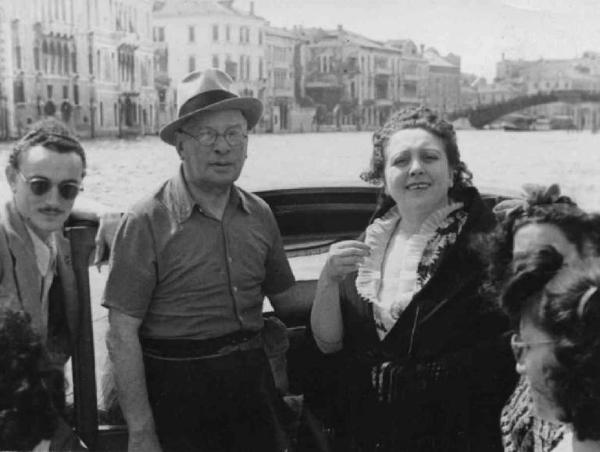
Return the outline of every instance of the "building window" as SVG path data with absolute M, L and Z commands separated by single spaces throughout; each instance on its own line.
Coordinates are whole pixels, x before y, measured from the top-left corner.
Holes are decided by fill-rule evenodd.
M 261 45 L 263 44 L 263 34 L 262 30 L 259 30 L 258 33 L 258 44 Z
M 239 42 L 242 43 L 248 43 L 249 41 L 249 28 L 247 27 L 242 26 L 241 28 L 240 26 L 240 37 Z
M 226 25 L 225 34 L 226 32 L 226 41 L 229 42 L 230 42 L 231 38 L 231 29 L 230 25 Z
M 36 71 L 39 71 L 40 69 L 40 50 L 38 46 L 36 46 L 33 51 L 34 53 L 34 67 Z
M 100 125 L 103 126 L 104 124 L 104 117 L 103 106 L 103 102 L 100 102 Z
M 238 69 L 237 67 L 237 63 L 231 60 L 229 55 L 225 62 L 225 72 L 234 80 L 238 79 L 237 78 L 237 73 Z
M 240 80 L 244 80 L 245 78 L 244 74 L 245 68 L 245 63 L 244 65 L 245 59 L 243 55 L 240 55 L 239 66 L 239 78 Z
M 17 103 L 21 103 L 25 102 L 25 97 L 24 84 L 23 80 L 14 80 L 14 101 Z
M 195 56 L 190 56 L 188 60 L 188 72 L 192 72 L 195 71 L 196 67 L 196 60 Z
M 51 85 L 47 85 L 47 97 L 48 99 L 52 99 L 53 93 L 53 86 Z
M 212 58 L 212 67 L 215 68 L 219 68 L 219 56 L 217 55 L 213 55 Z
M 263 79 L 263 58 L 259 58 L 259 62 L 258 67 L 259 74 L 258 75 L 259 79 Z
M 73 87 L 73 100 L 75 105 L 79 105 L 79 89 L 78 85 L 75 84 Z
M 67 44 L 64 44 L 63 50 L 64 70 L 67 75 L 69 72 L 69 53 L 68 49 Z
M 12 20 L 11 29 L 12 39 L 14 43 L 15 57 L 14 55 L 15 61 L 15 65 L 18 69 L 22 69 L 21 54 L 21 49 L 19 35 L 19 23 L 18 19 Z
M 154 27 L 154 41 L 159 42 L 164 42 L 165 40 L 165 32 L 164 27 Z
M 219 39 L 219 28 L 218 24 L 213 24 L 212 27 L 212 34 L 213 42 L 217 42 Z
M 191 43 L 195 42 L 195 27 L 193 26 L 189 26 L 188 29 L 188 41 Z
M 75 51 L 73 51 L 71 55 L 71 62 L 72 70 L 75 74 L 77 71 L 77 56 Z
M 63 86 L 63 99 L 68 99 L 69 95 L 68 94 L 68 86 L 64 85 L 66 86 Z

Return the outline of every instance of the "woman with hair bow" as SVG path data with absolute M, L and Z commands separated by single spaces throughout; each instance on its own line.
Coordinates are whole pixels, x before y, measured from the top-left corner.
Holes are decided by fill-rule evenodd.
M 516 368 L 527 383 L 536 415 L 545 422 L 560 425 L 561 437 L 551 449 L 554 452 L 600 452 L 600 290 L 600 270 L 597 266 L 594 271 L 584 271 L 575 267 L 564 268 L 565 259 L 554 247 L 544 247 L 528 256 L 518 263 L 515 273 L 508 282 L 502 295 L 502 304 L 517 328 L 512 340 L 512 344 L 517 363 Z
M 543 247 L 552 246 L 562 257 L 563 268 L 584 268 L 590 261 L 598 256 L 598 232 L 593 218 L 581 209 L 569 198 L 560 194 L 560 188 L 556 185 L 545 187 L 531 185 L 525 187 L 525 198 L 521 200 L 510 200 L 498 204 L 495 209 L 500 221 L 494 232 L 486 238 L 488 261 L 490 262 L 488 291 L 499 295 L 504 285 L 512 276 L 515 268 L 520 268 L 521 262 L 530 258 L 531 254 Z M 532 392 L 527 379 L 522 378 L 502 411 L 501 420 L 501 428 L 505 452 L 548 452 L 554 449 L 563 436 L 563 428 L 536 415 L 532 397 Z M 518 330 L 518 320 L 512 315 L 513 329 Z M 506 296 L 503 299 L 504 308 L 508 302 L 517 303 Z
M 471 183 L 472 175 L 461 160 L 453 127 L 426 108 L 396 112 L 374 136 L 370 170 L 363 175 L 364 180 L 383 185 L 379 208 L 361 240 L 343 241 L 332 246 L 320 277 L 311 315 L 311 326 L 318 346 L 325 354 L 339 353 L 342 362 L 338 384 L 341 402 L 339 415 L 343 420 L 334 427 L 339 437 L 351 439 L 338 450 L 431 452 L 456 451 L 499 451 L 501 444 L 497 422 L 501 407 L 515 382 L 508 335 L 508 322 L 499 309 L 479 294 L 485 265 L 470 245 L 477 235 L 491 230 L 496 222 L 494 216 Z

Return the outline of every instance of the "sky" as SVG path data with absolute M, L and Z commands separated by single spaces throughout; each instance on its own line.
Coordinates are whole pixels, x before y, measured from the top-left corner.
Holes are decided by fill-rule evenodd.
M 504 55 L 506 59 L 573 58 L 588 50 L 600 52 L 600 0 L 253 0 L 255 13 L 265 18 L 274 26 L 291 28 L 295 25 L 312 26 L 333 29 L 340 23 L 344 28 L 377 40 L 396 39 L 412 39 L 415 43 L 435 47 L 443 54 L 452 52 L 462 57 L 462 72 L 485 76 L 489 81 L 494 77 L 496 64 Z M 249 10 L 251 0 L 235 0 L 234 5 L 240 9 Z

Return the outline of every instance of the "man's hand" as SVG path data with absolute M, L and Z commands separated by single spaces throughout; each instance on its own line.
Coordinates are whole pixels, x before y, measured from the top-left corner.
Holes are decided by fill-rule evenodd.
M 130 432 L 129 436 L 128 445 L 128 452 L 162 452 L 162 450 L 157 436 L 154 430 L 145 430 L 140 432 Z
M 121 218 L 121 214 L 117 212 L 107 212 L 99 215 L 99 224 L 97 233 L 95 239 L 95 245 L 96 245 L 93 264 L 100 270 L 102 263 L 106 263 L 102 259 L 105 254 L 106 248 L 110 249 L 118 226 Z

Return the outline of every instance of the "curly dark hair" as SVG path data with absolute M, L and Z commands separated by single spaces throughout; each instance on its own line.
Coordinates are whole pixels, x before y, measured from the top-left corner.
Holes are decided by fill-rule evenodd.
M 8 164 L 17 171 L 20 167 L 20 160 L 23 153 L 33 147 L 38 145 L 59 153 L 67 153 L 71 152 L 75 153 L 81 158 L 83 167 L 83 175 L 85 175 L 86 165 L 86 154 L 81 144 L 67 125 L 54 118 L 46 118 L 31 125 L 29 131 L 16 143 L 11 152 L 8 159 Z
M 502 298 L 503 304 L 511 315 L 527 315 L 532 322 L 555 340 L 554 353 L 557 365 L 549 368 L 548 377 L 550 382 L 553 400 L 561 410 L 559 421 L 571 424 L 578 440 L 600 440 L 600 267 L 587 271 L 562 268 L 562 256 L 551 246 L 532 254 L 521 264 L 507 285 Z M 560 270 L 566 273 L 550 287 L 546 284 L 554 278 Z
M 61 370 L 51 366 L 39 336 L 32 331 L 30 315 L 22 311 L 0 310 L 0 450 L 31 450 L 42 440 L 51 438 L 58 424 L 59 416 L 64 414 L 65 405 L 64 378 Z
M 488 291 L 497 296 L 500 292 L 502 287 L 513 272 L 513 255 L 514 237 L 519 228 L 529 224 L 546 224 L 554 226 L 562 232 L 570 243 L 574 245 L 581 256 L 598 255 L 598 233 L 595 229 L 596 220 L 577 206 L 575 202 L 568 197 L 561 195 L 559 185 L 554 184 L 547 187 L 541 186 L 526 186 L 527 195 L 525 199 L 507 201 L 507 206 L 499 204 L 495 210 L 499 220 L 498 224 L 492 232 L 477 240 L 477 244 L 480 254 L 485 255 L 485 259 L 489 264 L 486 286 Z
M 453 187 L 450 191 L 450 196 L 454 190 L 459 190 L 472 185 L 472 174 L 468 169 L 466 165 L 460 158 L 460 153 L 457 145 L 456 134 L 452 125 L 439 117 L 432 111 L 424 107 L 405 109 L 394 113 L 379 130 L 375 132 L 372 139 L 373 147 L 369 169 L 361 174 L 362 179 L 373 184 L 379 184 L 383 183 L 385 164 L 385 150 L 392 135 L 401 130 L 419 128 L 424 130 L 439 138 L 443 142 L 446 155 L 449 165 L 453 172 Z

